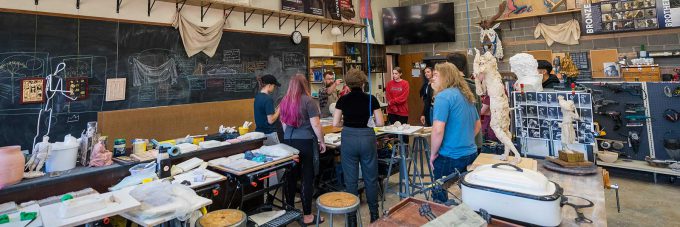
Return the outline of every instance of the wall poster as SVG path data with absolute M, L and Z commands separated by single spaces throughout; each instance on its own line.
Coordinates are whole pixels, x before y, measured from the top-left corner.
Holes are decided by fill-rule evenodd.
M 582 20 L 583 32 L 586 34 L 594 34 L 620 32 L 641 30 L 654 29 L 660 28 L 657 16 L 659 13 L 657 9 L 657 1 L 671 1 L 669 0 L 630 0 L 626 1 L 620 0 L 613 0 L 609 1 L 603 1 L 595 3 L 587 3 L 582 6 Z
M 657 16 L 660 28 L 665 28 L 680 27 L 680 0 L 657 0 Z
M 594 3 L 585 3 L 582 8 L 582 29 L 584 34 L 595 34 L 619 32 L 652 29 L 680 27 L 680 0 L 607 0 Z
M 288 11 L 308 14 L 320 16 L 327 18 L 336 20 L 340 20 L 340 11 L 339 0 L 281 0 L 281 6 L 283 11 Z

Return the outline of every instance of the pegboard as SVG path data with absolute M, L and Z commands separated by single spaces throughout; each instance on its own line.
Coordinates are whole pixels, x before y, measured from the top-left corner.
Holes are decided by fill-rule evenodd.
M 654 157 L 658 159 L 670 159 L 670 157 L 665 150 L 663 144 L 663 140 L 666 132 L 672 130 L 674 131 L 673 137 L 680 140 L 680 122 L 672 123 L 664 118 L 664 111 L 669 108 L 671 108 L 680 111 L 680 97 L 667 97 L 664 93 L 664 87 L 668 86 L 672 89 L 674 89 L 680 85 L 680 83 L 660 82 L 647 82 L 649 107 L 650 117 L 651 115 L 654 150 Z
M 643 84 L 639 83 L 607 82 L 608 83 L 592 82 L 586 83 L 580 83 L 580 85 L 593 89 L 593 100 L 594 104 L 593 111 L 593 115 L 594 121 L 599 123 L 602 128 L 606 131 L 607 135 L 601 138 L 621 141 L 625 141 L 624 148 L 620 150 L 621 153 L 629 155 L 631 159 L 638 160 L 644 160 L 645 156 L 650 156 L 650 151 L 649 134 L 647 128 L 647 121 L 643 121 L 642 127 L 626 127 L 626 124 L 633 122 L 624 117 L 630 115 L 641 115 L 645 112 L 634 114 L 630 113 L 626 113 L 626 103 L 633 103 L 644 104 L 647 97 L 645 90 L 638 95 L 631 90 L 627 90 L 616 92 L 607 86 L 615 87 L 613 86 L 630 85 L 639 87 L 643 90 Z M 635 153 L 628 143 L 628 132 L 632 130 L 638 131 L 640 138 L 639 152 Z M 608 116 L 597 114 L 597 112 L 605 112 L 607 111 L 617 111 L 621 113 L 622 123 L 620 129 L 614 131 L 615 125 L 615 121 Z M 603 99 L 616 101 L 619 103 L 600 107 L 595 107 L 598 99 Z M 599 148 L 600 143 L 596 144 Z

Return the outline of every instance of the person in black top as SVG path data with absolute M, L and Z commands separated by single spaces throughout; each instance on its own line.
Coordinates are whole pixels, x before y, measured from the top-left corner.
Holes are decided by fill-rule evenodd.
M 277 87 L 281 86 L 274 76 L 267 74 L 260 78 L 262 88 L 258 94 L 256 94 L 254 101 L 254 117 L 256 125 L 255 131 L 264 133 L 267 138 L 264 142 L 264 145 L 274 145 L 279 143 L 277 132 L 277 128 L 275 124 L 279 117 L 279 107 L 274 108 L 274 102 L 271 95 Z
M 378 165 L 376 147 L 376 137 L 374 129 L 371 127 L 384 125 L 384 118 L 378 101 L 375 96 L 366 94 L 363 90 L 364 85 L 367 81 L 367 77 L 365 73 L 357 69 L 351 69 L 345 76 L 346 85 L 351 89 L 350 93 L 339 98 L 333 115 L 334 119 L 333 122 L 335 127 L 342 127 L 341 138 L 341 164 L 343 171 L 344 181 L 347 193 L 358 195 L 358 178 L 360 165 L 363 176 L 363 180 L 365 184 L 366 194 L 368 204 L 370 212 L 370 219 L 372 223 L 379 218 L 377 192 L 378 194 Z M 349 226 L 356 226 L 356 213 L 349 214 L 348 221 Z
M 551 63 L 545 60 L 538 60 L 538 72 L 543 75 L 543 79 L 542 86 L 544 88 L 552 88 L 560 83 L 560 81 L 558 77 L 552 74 L 549 74 L 552 72 L 553 68 Z
M 432 101 L 434 91 L 431 85 L 432 83 L 432 68 L 427 66 L 424 70 L 423 85 L 420 91 L 420 95 L 423 101 L 423 109 L 422 114 L 420 118 L 421 123 L 425 126 L 432 126 L 432 120 L 431 111 L 432 105 L 433 99 Z

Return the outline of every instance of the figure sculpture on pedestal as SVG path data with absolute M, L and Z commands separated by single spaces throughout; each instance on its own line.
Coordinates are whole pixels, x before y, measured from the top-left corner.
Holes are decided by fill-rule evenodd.
M 491 115 L 490 127 L 494 132 L 499 141 L 504 144 L 504 153 L 501 157 L 501 160 L 508 160 L 508 156 L 511 150 L 515 157 L 512 162 L 516 164 L 521 161 L 521 156 L 511 140 L 511 134 L 509 130 L 510 124 L 510 113 L 509 101 L 502 82 L 502 78 L 497 68 L 497 62 L 495 57 L 491 52 L 487 52 L 483 55 L 479 53 L 479 50 L 475 50 L 476 54 L 473 66 L 473 72 L 475 77 L 476 93 L 479 95 L 488 95 L 490 99 L 490 107 Z
M 48 142 L 49 138 L 48 136 L 43 136 L 43 140 L 35 145 L 33 149 L 31 157 L 25 165 L 25 170 L 28 170 L 24 174 L 24 178 L 33 178 L 40 177 L 45 175 L 45 173 L 41 171 L 49 155 L 51 147 L 51 144 Z
M 576 143 L 577 138 L 573 124 L 573 121 L 580 118 L 576 110 L 575 103 L 571 100 L 566 100 L 563 95 L 558 96 L 558 101 L 563 113 L 563 119 L 561 125 L 561 134 L 562 150 L 569 153 L 573 152 L 568 148 L 568 145 Z

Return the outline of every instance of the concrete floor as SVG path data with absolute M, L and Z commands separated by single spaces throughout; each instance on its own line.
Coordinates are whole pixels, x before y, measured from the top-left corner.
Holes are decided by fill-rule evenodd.
M 652 175 L 631 171 L 618 171 L 613 168 L 610 172 L 612 183 L 617 183 L 620 187 L 620 192 L 621 213 L 617 213 L 615 191 L 605 190 L 606 205 L 607 211 L 607 222 L 609 226 L 680 226 L 680 208 L 680 181 L 676 181 L 672 185 L 667 177 L 660 177 L 657 185 L 653 181 Z M 370 218 L 365 198 L 362 198 L 361 214 L 362 218 L 362 222 L 366 227 L 369 223 Z M 388 193 L 384 206 L 388 209 L 399 202 L 398 196 L 393 193 Z M 335 216 L 333 222 L 335 226 L 344 226 L 345 223 L 344 216 Z M 398 181 L 398 175 L 393 175 L 390 179 L 390 186 L 395 189 Z M 330 218 L 327 214 L 321 214 L 327 221 L 319 226 L 329 226 Z M 449 190 L 455 194 L 459 194 L 457 187 L 453 187 Z M 422 195 L 418 195 L 417 198 L 425 199 Z M 298 226 L 296 223 L 290 226 Z M 298 202 L 297 206 L 301 208 Z

